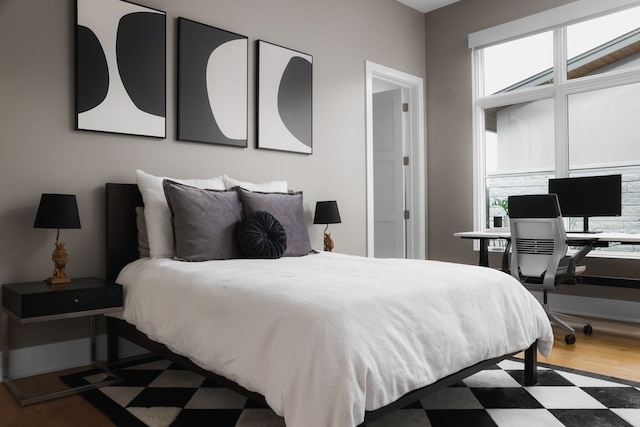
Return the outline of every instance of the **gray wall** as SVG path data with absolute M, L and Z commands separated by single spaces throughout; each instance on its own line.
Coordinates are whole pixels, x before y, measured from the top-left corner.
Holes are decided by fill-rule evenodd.
M 0 0 L 0 181 L 4 183 L 0 199 L 0 283 L 39 280 L 49 276 L 55 231 L 32 228 L 41 192 L 76 193 L 83 229 L 62 231 L 61 236 L 69 252 L 68 274 L 73 277 L 92 276 L 104 277 L 104 182 L 135 182 L 136 167 L 153 174 L 177 177 L 206 177 L 224 174 L 245 181 L 288 179 L 291 188 L 303 190 L 312 246 L 321 249 L 323 227 L 311 225 L 316 200 L 337 199 L 343 223 L 331 227 L 337 252 L 365 255 L 365 59 L 425 78 L 425 15 L 392 0 L 180 0 L 140 0 L 136 3 L 167 11 L 167 139 L 163 139 L 74 131 L 74 0 Z M 176 18 L 180 16 L 248 36 L 250 41 L 249 64 L 249 148 L 244 149 L 176 141 L 175 87 L 176 51 Z M 255 42 L 258 38 L 313 55 L 313 156 L 255 149 Z M 17 348 L 86 335 L 84 323 L 71 321 L 30 327 L 27 335 L 12 327 L 12 342 Z
M 428 249 L 430 258 L 474 264 L 479 260 L 473 249 L 471 241 L 451 237 L 454 232 L 473 229 L 473 155 L 472 119 L 471 56 L 467 39 L 468 34 L 572 2 L 568 0 L 463 0 L 452 5 L 426 14 L 426 68 L 427 72 L 426 89 L 427 94 L 428 186 L 429 207 L 428 218 L 429 236 Z M 589 274 L 640 278 L 638 260 L 592 259 L 587 259 L 587 270 Z M 640 301 L 640 290 L 617 289 L 588 286 L 583 289 L 568 287 L 562 292 L 594 296 L 611 297 Z M 500 254 L 492 254 L 491 265 L 498 266 L 500 262 Z

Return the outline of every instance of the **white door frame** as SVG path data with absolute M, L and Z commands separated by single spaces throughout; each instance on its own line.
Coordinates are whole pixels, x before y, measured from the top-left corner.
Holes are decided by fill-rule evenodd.
M 424 88 L 423 79 L 370 61 L 365 61 L 366 75 L 365 83 L 366 133 L 366 214 L 367 256 L 374 257 L 374 245 L 373 158 L 373 80 L 380 80 L 408 90 L 409 94 L 408 105 L 409 103 L 410 125 L 408 138 L 410 150 L 409 156 L 413 166 L 411 180 L 412 184 L 411 193 L 407 195 L 407 207 L 410 212 L 410 223 L 413 233 L 407 236 L 407 258 L 420 259 L 426 259 L 427 254 L 426 245 L 426 183 L 425 164 L 426 158 L 425 151 Z

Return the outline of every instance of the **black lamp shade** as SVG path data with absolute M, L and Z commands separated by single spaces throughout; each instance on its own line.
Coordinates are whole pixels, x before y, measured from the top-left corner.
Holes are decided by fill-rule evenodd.
M 314 224 L 330 224 L 341 223 L 341 219 L 336 201 L 317 201 L 314 217 Z
M 76 195 L 60 194 L 42 194 L 33 228 L 75 229 L 81 228 L 76 199 Z

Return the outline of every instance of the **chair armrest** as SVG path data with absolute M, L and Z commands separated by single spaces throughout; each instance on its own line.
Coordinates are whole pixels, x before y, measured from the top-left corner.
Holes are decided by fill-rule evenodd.
M 568 259 L 568 263 L 566 268 L 566 272 L 562 272 L 560 283 L 564 282 L 571 281 L 570 283 L 575 283 L 576 271 L 576 265 L 585 258 L 588 253 L 594 248 L 595 244 L 595 240 L 587 243 L 575 254 Z M 579 274 L 582 273 L 583 269 Z
M 579 262 L 583 260 L 586 256 L 595 246 L 596 240 L 592 240 L 594 241 L 590 241 L 583 246 L 577 253 L 570 257 L 570 263 L 573 262 L 574 264 Z

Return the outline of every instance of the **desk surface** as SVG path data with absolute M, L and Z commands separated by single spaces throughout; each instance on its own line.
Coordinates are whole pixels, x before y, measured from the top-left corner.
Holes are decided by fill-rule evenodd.
M 584 241 L 590 241 L 594 240 L 602 242 L 616 242 L 632 244 L 640 244 L 640 234 L 632 233 L 610 233 L 606 232 L 598 233 L 578 233 L 568 232 L 567 236 L 569 240 Z M 502 238 L 506 239 L 510 238 L 510 230 L 506 228 L 499 229 L 490 229 L 482 231 L 471 231 L 454 233 L 454 236 L 462 238 L 473 239 L 497 239 Z
M 588 242 L 596 246 L 608 246 L 611 244 L 640 244 L 640 234 L 636 233 L 606 233 L 567 233 L 568 241 L 570 245 L 581 246 Z M 480 240 L 479 257 L 479 265 L 489 267 L 489 244 L 491 239 L 510 239 L 510 230 L 507 228 L 500 228 L 481 231 L 454 232 L 454 236 L 466 239 Z M 610 286 L 640 289 L 640 279 L 603 276 L 589 276 L 581 275 L 583 281 L 590 284 Z M 503 269 L 505 269 L 505 262 L 503 257 Z

